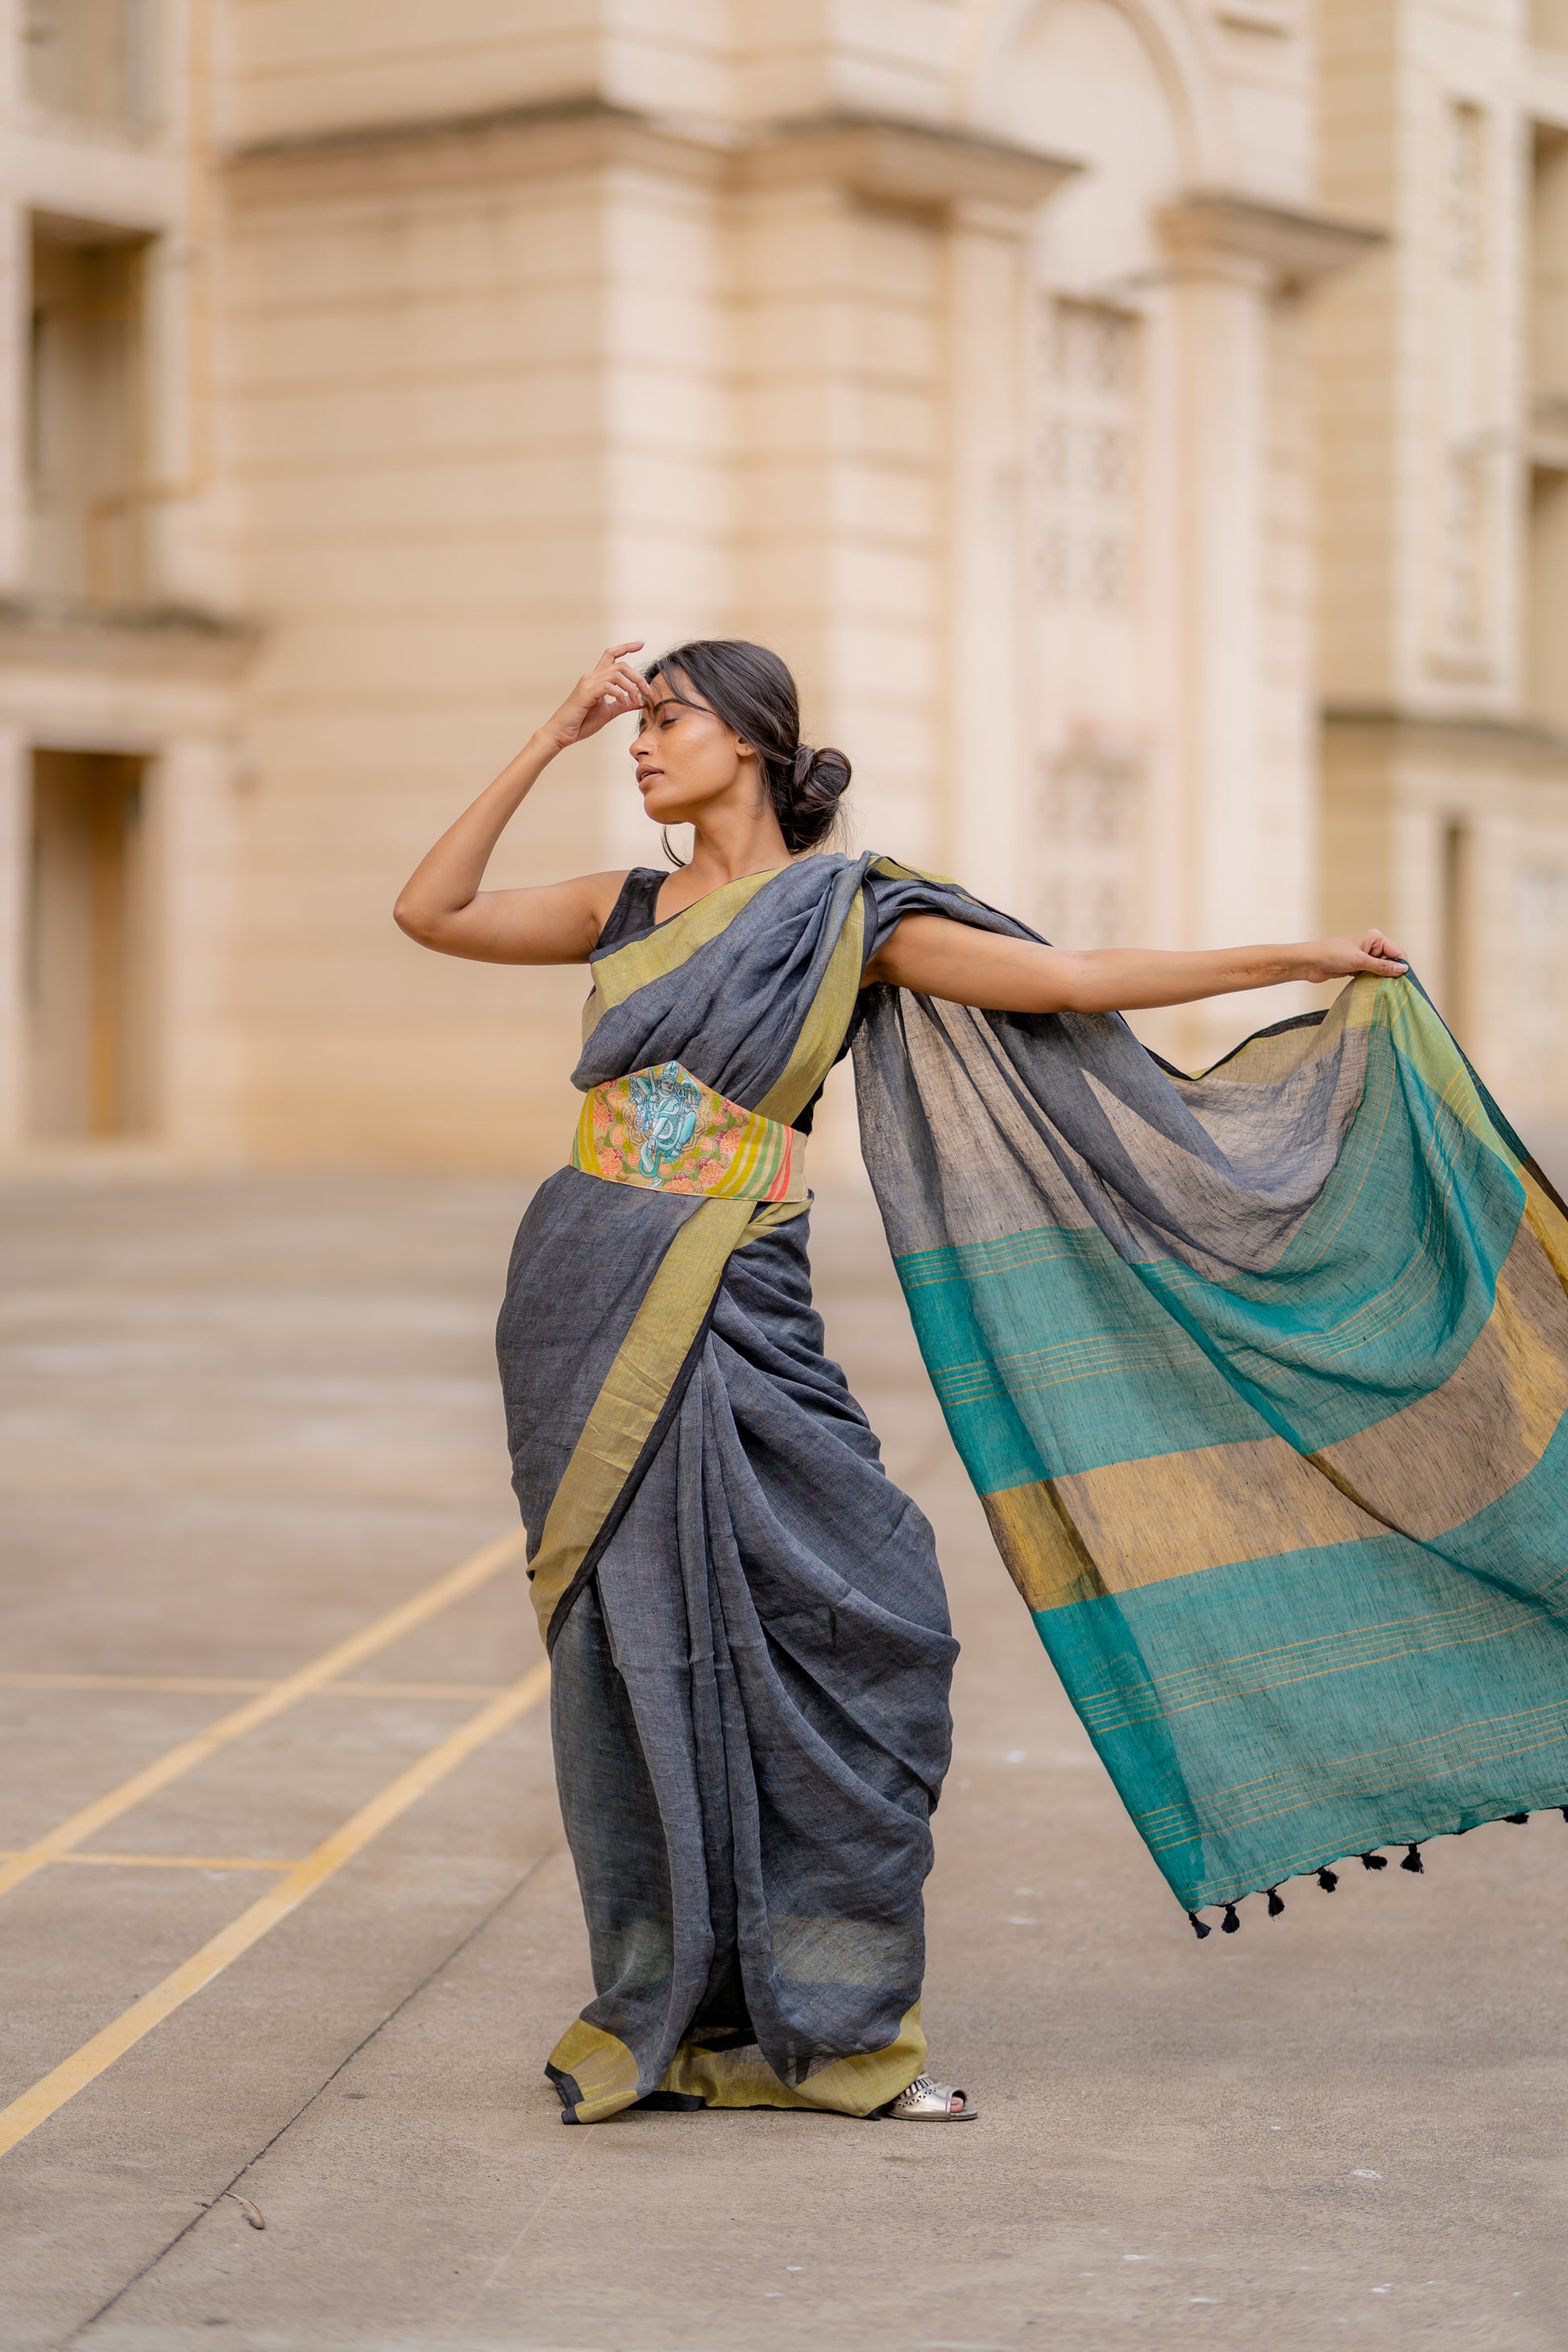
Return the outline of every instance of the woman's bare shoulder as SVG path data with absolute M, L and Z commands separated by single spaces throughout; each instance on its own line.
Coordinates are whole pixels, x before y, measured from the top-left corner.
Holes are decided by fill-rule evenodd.
M 595 914 L 601 929 L 614 908 L 633 869 L 622 867 L 578 877 L 568 886 Z

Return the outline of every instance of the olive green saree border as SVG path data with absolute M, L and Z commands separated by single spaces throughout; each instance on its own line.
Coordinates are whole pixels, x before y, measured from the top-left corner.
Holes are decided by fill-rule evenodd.
M 584 1044 L 603 1013 L 628 1000 L 639 989 L 678 969 L 700 948 L 721 935 L 759 892 L 786 868 L 774 868 L 742 877 L 713 891 L 660 924 L 654 930 L 604 957 L 592 966 L 595 983 L 583 1012 L 583 1034 Z
M 785 2084 L 753 2047 L 721 2052 L 683 2042 L 662 2077 L 656 2096 L 717 2108 L 766 2107 L 833 2112 L 864 2119 L 897 2097 L 924 2068 L 927 2052 L 918 2000 L 903 2017 L 896 2039 L 880 2050 L 833 2059 L 797 2085 Z M 637 2101 L 638 2066 L 632 2050 L 616 2036 L 581 2019 L 574 2021 L 552 2050 L 546 2070 L 563 2101 L 563 2121 L 586 2125 L 603 2121 Z
M 675 1233 L 597 1394 L 550 1507 L 532 1566 L 531 1597 L 545 1645 L 598 1557 L 663 1431 L 705 1329 L 725 1264 L 745 1234 L 755 1204 L 747 1200 L 706 1199 Z
M 710 1196 L 676 1230 L 599 1391 L 548 1511 L 532 1567 L 531 1595 L 542 1638 L 550 1648 L 574 1598 L 590 1576 L 669 1424 L 703 1341 L 726 1266 L 734 1250 L 806 1210 L 808 1202 L 758 1203 Z M 792 1123 L 816 1093 L 839 1053 L 853 1013 L 864 961 L 864 906 L 857 893 L 784 1073 L 755 1108 L 767 1117 Z M 602 1010 L 670 972 L 723 930 L 781 868 L 728 885 L 601 962 L 595 997 Z

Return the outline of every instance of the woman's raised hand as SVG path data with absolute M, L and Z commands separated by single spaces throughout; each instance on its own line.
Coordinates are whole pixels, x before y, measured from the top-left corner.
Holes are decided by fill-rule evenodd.
M 640 639 L 609 647 L 500 773 L 427 853 L 398 897 L 394 919 L 406 934 L 437 951 L 478 961 L 522 963 L 566 963 L 586 961 L 624 878 L 623 873 L 605 873 L 528 887 L 485 891 L 481 887 L 489 857 L 506 825 L 556 753 L 595 734 L 616 717 L 643 710 L 655 698 L 626 657 L 641 649 Z
M 1308 952 L 1310 960 L 1303 976 L 1311 982 L 1370 972 L 1384 976 L 1404 976 L 1409 966 L 1403 950 L 1380 929 L 1370 929 L 1356 939 L 1343 938 L 1311 943 Z
M 650 699 L 649 689 L 638 672 L 625 658 L 641 649 L 644 641 L 637 640 L 607 648 L 591 670 L 584 675 L 539 732 L 563 749 L 594 736 L 613 719 L 643 709 Z

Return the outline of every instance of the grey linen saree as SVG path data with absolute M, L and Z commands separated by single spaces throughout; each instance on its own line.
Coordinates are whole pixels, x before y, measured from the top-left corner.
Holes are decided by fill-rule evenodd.
M 1034 935 L 956 887 L 883 859 L 823 856 L 727 887 L 647 936 L 597 957 L 579 1087 L 673 1062 L 745 1108 L 794 1124 L 853 1031 L 863 1148 L 926 1364 L 1009 1571 L 1132 1818 L 1193 1924 L 1307 1873 L 1332 1890 L 1331 1861 L 1401 1843 L 1414 1870 L 1426 1838 L 1568 1801 L 1568 1217 L 1412 980 L 1352 982 L 1327 1012 L 1262 1032 L 1200 1080 L 1166 1069 L 1115 1015 L 995 1015 L 858 983 L 864 961 L 903 915 L 927 910 L 1017 938 Z M 640 2098 L 875 2110 L 921 2069 L 921 1889 L 947 1747 L 952 1643 L 929 1529 L 889 1483 L 810 1310 L 801 1205 L 643 1192 L 574 1167 L 543 1185 L 521 1228 L 500 1336 L 515 1473 L 553 1674 L 557 1774 L 590 1927 L 596 1996 L 550 2062 L 568 2120 L 593 2121 Z
M 823 2107 L 865 2116 L 921 2071 L 922 1886 L 932 1859 L 929 1821 L 948 1763 L 952 1641 L 931 1531 L 918 1508 L 885 1478 L 873 1433 L 823 1345 L 810 1297 L 805 1207 L 642 1190 L 568 1167 L 540 1188 L 519 1233 L 498 1338 L 515 1476 L 552 1671 L 552 1719 L 563 1808 L 589 1928 L 595 1997 L 552 2053 L 549 2069 L 569 2122 L 595 2122 L 634 2102 Z M 801 1118 L 844 1045 L 856 1007 L 864 950 L 864 864 L 828 856 L 730 885 L 644 937 L 595 957 L 580 1087 L 677 1061 L 724 1096 L 787 1123 Z

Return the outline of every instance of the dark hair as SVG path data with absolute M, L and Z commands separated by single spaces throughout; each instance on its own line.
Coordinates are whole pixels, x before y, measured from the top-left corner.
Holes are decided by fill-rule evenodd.
M 799 694 L 793 675 L 780 656 L 747 640 L 700 639 L 669 650 L 647 667 L 648 679 L 674 672 L 756 752 L 761 777 L 792 856 L 809 850 L 828 838 L 852 773 L 848 759 L 835 748 L 815 749 L 800 742 Z

